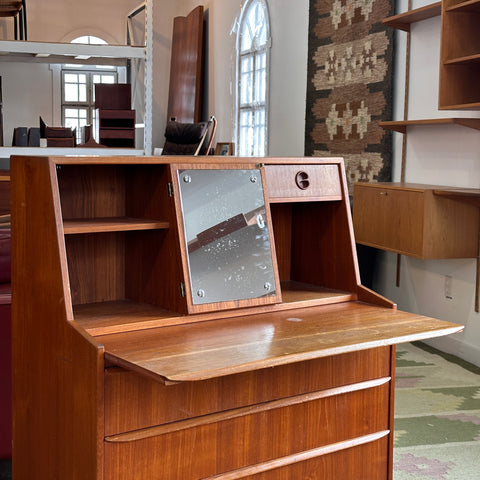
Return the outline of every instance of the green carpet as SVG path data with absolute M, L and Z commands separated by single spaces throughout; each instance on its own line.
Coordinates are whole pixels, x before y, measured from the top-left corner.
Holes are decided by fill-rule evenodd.
M 395 411 L 394 480 L 480 480 L 480 368 L 444 354 L 422 344 L 402 344 L 397 347 Z

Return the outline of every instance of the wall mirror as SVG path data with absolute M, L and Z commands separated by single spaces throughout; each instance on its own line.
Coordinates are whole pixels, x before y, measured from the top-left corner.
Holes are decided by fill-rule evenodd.
M 265 202 L 262 173 L 260 169 L 177 169 L 177 179 L 180 192 L 183 223 L 183 233 L 188 267 L 189 293 L 193 305 L 217 304 L 227 302 L 249 300 L 248 305 L 280 302 L 277 270 L 272 251 L 273 245 L 269 213 Z

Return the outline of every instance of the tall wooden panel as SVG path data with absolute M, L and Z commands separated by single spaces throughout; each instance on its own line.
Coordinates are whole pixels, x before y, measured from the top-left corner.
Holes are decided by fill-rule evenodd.
M 174 20 L 170 74 L 169 98 L 167 119 L 174 117 L 180 122 L 199 122 L 201 118 L 203 78 L 204 46 L 204 11 L 203 6 L 198 6 L 187 17 L 176 17 Z

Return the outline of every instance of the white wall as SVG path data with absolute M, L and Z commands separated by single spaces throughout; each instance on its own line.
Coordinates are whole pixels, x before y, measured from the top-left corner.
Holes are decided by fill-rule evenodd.
M 400 288 L 395 287 L 396 265 L 396 255 L 382 251 L 380 255 L 379 269 L 373 288 L 399 304 L 397 308 L 466 325 L 464 332 L 430 341 L 431 345 L 480 365 L 480 314 L 474 312 L 475 272 L 475 259 L 424 261 L 402 256 Z M 407 130 L 406 182 L 410 182 L 480 188 L 480 136 L 478 131 L 463 127 L 450 125 L 444 126 L 412 127 Z M 409 119 L 457 117 L 465 116 L 476 117 L 480 116 L 479 112 L 463 111 L 438 111 L 438 83 L 440 48 L 440 17 L 412 24 L 411 37 Z M 395 119 L 403 119 L 406 33 L 397 32 L 397 41 L 395 80 Z M 402 134 L 394 134 L 394 181 L 400 180 Z M 445 298 L 445 276 L 452 276 L 452 300 Z M 400 1 L 396 11 L 406 11 L 406 2 Z M 413 9 L 431 2 L 414 2 Z

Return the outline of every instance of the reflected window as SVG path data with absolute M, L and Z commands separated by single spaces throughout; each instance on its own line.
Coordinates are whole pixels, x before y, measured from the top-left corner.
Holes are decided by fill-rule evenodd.
M 97 65 L 81 65 L 67 64 L 62 66 L 62 125 L 68 127 L 76 129 L 77 135 L 77 142 L 81 142 L 80 135 L 81 126 L 91 125 L 94 133 L 96 130 L 96 123 L 94 89 L 95 83 L 107 83 L 112 84 L 118 82 L 118 73 L 117 68 L 109 66 Z M 94 44 L 108 44 L 103 39 L 93 36 L 83 36 L 73 39 L 71 43 Z
M 269 51 L 271 42 L 268 9 L 266 0 L 250 0 L 245 3 L 241 13 L 237 41 L 237 50 L 238 62 L 237 67 L 238 83 L 237 106 L 237 134 L 238 154 L 242 156 L 265 156 L 268 152 L 268 138 L 267 134 L 268 120 Z

